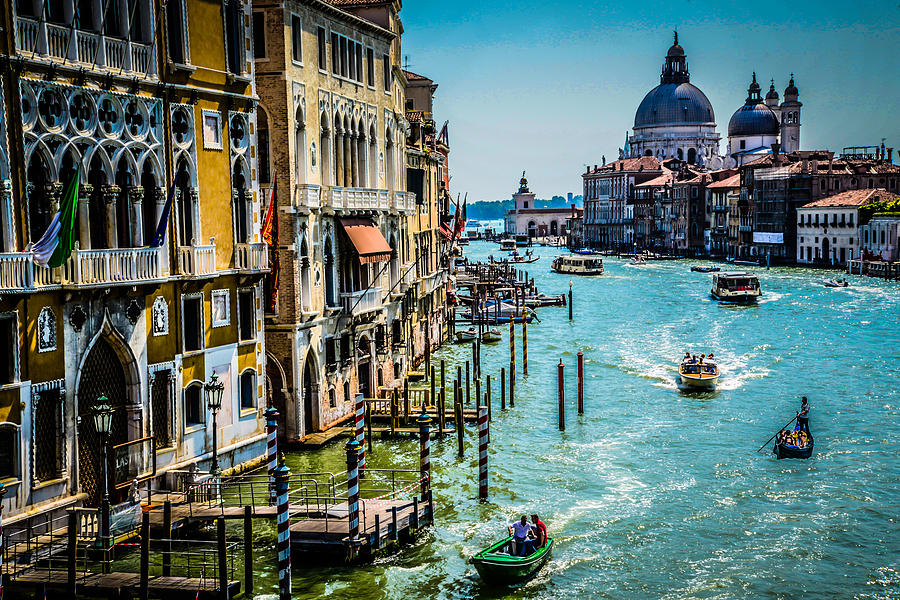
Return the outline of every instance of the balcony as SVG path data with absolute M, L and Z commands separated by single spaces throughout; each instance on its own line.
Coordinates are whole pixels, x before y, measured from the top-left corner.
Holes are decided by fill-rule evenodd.
M 390 209 L 389 198 L 389 192 L 385 190 L 362 188 L 331 187 L 327 192 L 325 206 L 333 210 L 382 210 L 386 211 Z
M 382 289 L 379 287 L 372 287 L 364 290 L 346 293 L 341 293 L 341 298 L 344 312 L 349 315 L 356 316 L 382 309 Z
M 93 32 L 74 29 L 68 25 L 51 23 L 25 17 L 16 17 L 16 47 L 20 54 L 29 56 L 34 55 L 81 65 L 88 65 L 91 69 L 104 70 L 114 70 L 156 78 L 156 66 L 154 45 L 115 37 L 108 37 Z
M 321 208 L 322 191 L 320 185 L 300 184 L 295 186 L 293 201 L 293 205 L 294 209 L 307 213 L 311 210 L 315 210 Z M 266 202 L 270 193 L 269 189 L 260 189 Z
M 177 252 L 177 259 L 178 271 L 180 275 L 195 277 L 207 277 L 215 275 L 216 270 L 215 243 L 204 246 L 186 246 L 178 247 Z
M 31 253 L 14 253 L 0 254 L 0 292 L 27 292 L 49 287 L 73 285 L 82 286 L 100 286 L 159 281 L 169 276 L 162 259 L 161 248 L 124 248 L 120 249 L 86 250 L 73 250 L 71 257 L 61 268 L 49 269 L 34 264 Z
M 393 199 L 392 208 L 397 211 L 410 214 L 416 211 L 415 193 L 398 191 L 393 193 Z
M 264 243 L 238 243 L 235 248 L 235 268 L 240 271 L 256 273 L 266 272 L 268 269 L 268 246 Z
M 752 232 L 752 225 L 748 224 L 740 224 L 738 228 L 740 232 Z
M 728 205 L 721 205 L 717 204 L 712 206 L 712 212 L 715 213 L 727 213 L 729 209 Z

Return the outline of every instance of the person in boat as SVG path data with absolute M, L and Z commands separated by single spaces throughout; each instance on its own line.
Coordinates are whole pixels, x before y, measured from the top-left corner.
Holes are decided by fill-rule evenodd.
M 534 534 L 531 525 L 528 524 L 526 515 L 522 515 L 519 521 L 512 522 L 508 527 L 510 534 L 513 535 L 513 555 L 525 556 L 533 552 L 534 544 L 532 540 L 529 544 L 529 535 L 534 541 Z
M 536 538 L 536 543 L 535 548 L 542 548 L 547 542 L 548 537 L 547 533 L 547 529 L 544 523 L 539 518 L 538 514 L 532 514 L 531 518 L 532 522 L 532 529 Z
M 706 355 L 702 353 L 699 359 L 699 364 L 703 364 L 706 357 Z
M 799 428 L 809 434 L 809 426 L 808 426 L 810 407 L 807 397 L 803 396 L 801 402 L 800 410 L 797 414 L 797 423 Z
M 683 357 L 683 362 L 690 362 L 691 356 L 690 352 L 686 352 L 684 358 Z
M 714 361 L 714 355 L 711 351 L 707 357 L 707 362 L 709 363 L 713 363 Z

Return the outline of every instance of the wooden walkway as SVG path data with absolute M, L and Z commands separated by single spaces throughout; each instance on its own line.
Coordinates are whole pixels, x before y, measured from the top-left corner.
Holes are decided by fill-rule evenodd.
M 148 582 L 149 594 L 154 597 L 179 598 L 193 598 L 198 595 L 203 598 L 217 598 L 219 594 L 218 580 L 210 578 L 198 578 L 162 576 L 150 576 Z M 140 575 L 136 573 L 113 573 L 105 574 L 85 572 L 77 572 L 75 580 L 77 589 L 92 594 L 111 594 L 120 595 L 124 592 L 135 596 L 140 590 Z M 68 593 L 71 589 L 67 572 L 58 570 L 52 571 L 35 569 L 28 572 L 18 574 L 14 579 L 8 579 L 5 588 L 40 590 Z M 240 581 L 228 581 L 229 597 L 235 597 L 240 591 Z M 59 597 L 54 594 L 47 593 L 46 598 Z

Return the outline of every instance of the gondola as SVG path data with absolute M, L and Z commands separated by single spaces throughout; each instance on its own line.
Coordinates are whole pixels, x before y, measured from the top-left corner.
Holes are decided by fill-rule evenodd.
M 792 458 L 805 459 L 810 458 L 813 452 L 814 442 L 813 436 L 809 432 L 808 437 L 809 442 L 807 446 L 803 448 L 799 448 L 793 445 L 776 443 L 773 448 L 774 453 L 778 459 L 787 458 Z
M 513 540 L 511 536 L 493 544 L 475 555 L 469 560 L 475 567 L 482 579 L 489 584 L 509 584 L 520 583 L 533 577 L 547 561 L 550 557 L 554 540 L 549 536 L 546 544 L 528 556 L 521 557 L 509 555 L 509 549 Z

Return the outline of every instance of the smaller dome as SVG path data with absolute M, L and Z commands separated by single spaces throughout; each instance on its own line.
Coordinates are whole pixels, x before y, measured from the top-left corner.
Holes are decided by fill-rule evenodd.
M 784 94 L 786 97 L 790 95 L 793 96 L 798 96 L 799 92 L 794 82 L 793 73 L 791 76 L 788 87 L 785 90 Z
M 778 135 L 779 131 L 779 121 L 773 110 L 762 103 L 754 104 L 747 103 L 737 110 L 730 119 L 728 127 L 728 137 L 743 136 Z
M 772 81 L 770 85 L 770 89 L 766 95 L 766 100 L 778 100 L 779 96 L 777 92 L 774 87 L 774 81 Z

